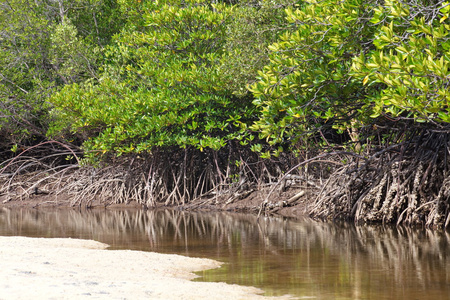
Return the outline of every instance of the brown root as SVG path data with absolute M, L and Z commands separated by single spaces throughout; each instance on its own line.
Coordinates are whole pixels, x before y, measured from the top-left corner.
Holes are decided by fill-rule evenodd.
M 287 155 L 276 161 L 260 159 L 257 154 L 241 147 L 231 145 L 218 152 L 210 150 L 200 151 L 194 148 L 155 149 L 152 153 L 110 159 L 108 164 L 96 166 L 81 166 L 76 162 L 61 164 L 62 159 L 50 160 L 49 157 L 71 155 L 73 151 L 67 151 L 60 154 L 51 153 L 39 159 L 30 156 L 20 155 L 2 164 L 2 172 L 0 176 L 0 196 L 3 201 L 22 200 L 44 192 L 56 200 L 62 197 L 70 198 L 70 205 L 89 207 L 96 205 L 105 205 L 135 202 L 140 204 L 144 207 L 190 205 L 191 207 L 212 204 L 230 204 L 249 195 L 256 190 L 272 184 L 281 176 L 281 169 L 293 163 Z
M 331 177 L 316 201 L 315 206 L 311 213 L 312 217 L 339 219 L 351 219 L 358 223 L 390 223 L 416 225 L 425 225 L 429 227 L 447 227 L 450 221 L 450 184 L 449 163 L 446 158 L 449 150 L 448 134 L 427 131 L 418 136 L 412 136 L 407 143 L 403 142 L 373 154 L 366 162 L 362 163 L 357 159 Z

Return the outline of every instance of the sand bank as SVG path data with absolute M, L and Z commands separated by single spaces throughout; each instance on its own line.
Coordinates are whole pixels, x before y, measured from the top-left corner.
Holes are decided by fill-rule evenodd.
M 175 255 L 126 250 L 105 250 L 108 245 L 93 241 L 72 239 L 54 239 L 15 237 L 0 237 L 0 299 L 187 299 L 275 299 L 258 295 L 262 290 L 251 287 L 246 287 L 221 283 L 193 282 L 189 280 L 195 277 L 194 272 L 219 267 L 221 263 L 208 259 L 192 258 Z

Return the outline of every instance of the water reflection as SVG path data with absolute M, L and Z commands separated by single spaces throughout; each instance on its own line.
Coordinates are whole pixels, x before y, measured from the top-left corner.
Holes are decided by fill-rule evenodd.
M 449 233 L 387 227 L 355 227 L 349 224 L 331 224 L 319 223 L 308 220 L 296 221 L 273 217 L 257 220 L 255 216 L 226 213 L 199 213 L 172 211 L 144 211 L 140 210 L 104 211 L 49 210 L 3 209 L 0 213 L 0 234 L 51 237 L 67 237 L 93 239 L 110 244 L 112 249 L 130 249 L 162 252 L 217 259 L 226 262 L 222 268 L 203 272 L 201 280 L 225 282 L 257 286 L 266 290 L 268 295 L 293 294 L 301 297 L 308 296 L 321 299 L 450 299 L 450 238 Z

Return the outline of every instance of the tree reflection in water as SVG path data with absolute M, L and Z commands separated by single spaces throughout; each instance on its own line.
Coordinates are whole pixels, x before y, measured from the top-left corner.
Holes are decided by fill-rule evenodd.
M 0 213 L 0 234 L 49 237 L 66 237 L 92 239 L 110 244 L 112 249 L 129 249 L 162 252 L 217 259 L 226 262 L 220 269 L 203 272 L 200 280 L 217 281 L 257 286 L 266 290 L 268 295 L 290 294 L 328 299 L 445 299 L 450 297 L 450 236 L 448 232 L 436 232 L 423 229 L 400 228 L 379 226 L 364 226 L 356 227 L 351 224 L 333 224 L 316 222 L 308 219 L 292 220 L 276 217 L 262 218 L 258 221 L 254 215 L 227 213 L 199 213 L 168 210 L 52 210 L 2 209 Z

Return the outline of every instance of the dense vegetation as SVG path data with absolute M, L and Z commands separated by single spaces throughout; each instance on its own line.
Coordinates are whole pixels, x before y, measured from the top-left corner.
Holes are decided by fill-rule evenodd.
M 332 176 L 319 194 L 313 214 L 322 217 L 342 217 L 368 222 L 402 222 L 446 227 L 450 221 L 450 193 L 447 155 L 449 147 L 449 98 L 450 3 L 442 1 L 381 1 L 377 0 L 271 1 L 236 0 L 224 1 L 180 0 L 153 1 L 109 0 L 45 1 L 11 0 L 0 5 L 0 102 L 3 167 L 22 166 L 15 155 L 39 150 L 48 155 L 57 151 L 67 156 L 57 162 L 66 164 L 81 156 L 86 185 L 94 178 L 100 183 L 86 188 L 81 197 L 104 195 L 107 187 L 120 196 L 120 202 L 132 197 L 146 205 L 184 203 L 200 197 L 223 196 L 233 199 L 280 177 L 292 168 L 302 178 Z M 315 155 L 329 158 L 327 167 L 308 159 Z M 98 178 L 106 170 L 105 180 Z

